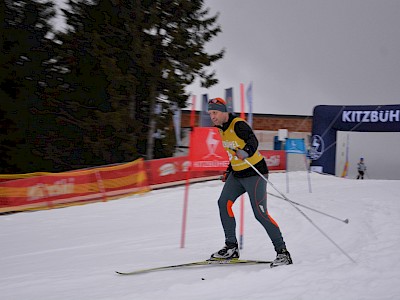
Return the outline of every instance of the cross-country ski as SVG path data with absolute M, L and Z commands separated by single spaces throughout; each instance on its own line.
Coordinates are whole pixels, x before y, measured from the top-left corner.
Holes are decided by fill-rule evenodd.
M 141 269 L 133 271 L 127 272 L 116 271 L 117 274 L 122 275 L 134 275 L 152 272 L 169 270 L 173 270 L 187 268 L 191 267 L 208 266 L 225 266 L 244 265 L 267 264 L 271 264 L 271 261 L 253 260 L 245 260 L 239 259 L 241 260 L 209 260 L 199 261 L 187 263 L 172 265 L 157 267 Z

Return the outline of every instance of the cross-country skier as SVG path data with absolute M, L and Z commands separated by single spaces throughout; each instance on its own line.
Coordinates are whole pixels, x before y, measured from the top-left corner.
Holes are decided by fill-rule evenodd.
M 268 175 L 268 169 L 264 158 L 257 149 L 258 147 L 258 141 L 253 131 L 246 121 L 227 112 L 226 101 L 221 98 L 215 98 L 208 101 L 208 112 L 213 123 L 219 130 L 223 143 L 224 148 L 228 151 L 230 163 L 223 176 L 224 186 L 218 201 L 221 222 L 225 233 L 225 246 L 220 250 L 211 255 L 211 259 L 235 259 L 239 258 L 239 250 L 236 235 L 236 223 L 232 208 L 232 206 L 238 197 L 247 192 L 249 196 L 251 204 L 255 217 L 265 229 L 277 253 L 276 259 L 272 262 L 271 267 L 292 264 L 292 260 L 290 254 L 287 250 L 279 226 L 268 213 L 267 206 L 267 202 L 266 183 L 244 159 L 254 166 L 262 174 Z
M 366 170 L 366 166 L 364 162 L 364 158 L 360 158 L 360 160 L 358 164 L 357 165 L 358 174 L 357 179 L 364 179 L 364 174 Z

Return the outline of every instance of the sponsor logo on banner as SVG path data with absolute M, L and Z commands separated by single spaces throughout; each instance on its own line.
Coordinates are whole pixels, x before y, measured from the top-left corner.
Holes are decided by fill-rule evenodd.
M 265 158 L 266 163 L 268 167 L 276 167 L 280 166 L 281 162 L 281 158 L 280 155 L 273 155 L 267 158 Z
M 290 139 L 286 139 L 285 150 L 287 153 L 300 154 L 304 154 L 306 153 L 305 148 L 304 139 L 294 139 L 288 138 Z
M 159 176 L 165 176 L 175 174 L 177 173 L 177 167 L 175 163 L 167 163 L 165 164 L 160 166 L 159 169 Z
M 182 172 L 188 172 L 189 170 L 190 165 L 191 167 L 191 162 L 189 160 L 185 160 L 182 164 Z
M 324 151 L 324 142 L 322 138 L 318 135 L 313 135 L 312 138 L 311 146 L 309 152 L 309 156 L 312 160 L 316 160 L 320 158 L 322 155 Z
M 208 133 L 207 139 L 206 140 L 207 146 L 209 153 L 203 157 L 203 159 L 207 159 L 211 157 L 222 158 L 221 156 L 216 154 L 216 152 L 217 148 L 221 141 L 218 137 L 218 133 L 212 130 L 211 129 Z
M 184 161 L 179 161 L 168 163 L 162 164 L 158 169 L 158 176 L 163 176 L 174 175 L 180 172 L 186 172 L 188 171 L 191 164 L 190 161 L 186 160 Z
M 68 179 L 64 179 L 56 181 L 53 184 L 39 183 L 28 188 L 27 193 L 28 201 L 31 201 L 41 199 L 47 197 L 57 196 L 70 194 L 74 193 L 74 178 L 70 178 Z
M 263 155 L 266 163 L 270 171 L 285 170 L 286 168 L 286 152 L 283 150 L 260 150 L 261 155 Z
M 369 123 L 384 122 L 382 123 L 391 122 L 400 122 L 400 110 L 382 110 L 380 111 L 343 111 L 342 116 L 342 122 L 356 122 L 361 123 L 359 122 Z
M 192 133 L 191 137 L 190 148 L 190 160 L 192 163 L 192 169 L 197 170 L 225 170 L 229 164 L 229 161 L 217 128 L 213 128 L 208 127 L 206 128 L 196 127 Z

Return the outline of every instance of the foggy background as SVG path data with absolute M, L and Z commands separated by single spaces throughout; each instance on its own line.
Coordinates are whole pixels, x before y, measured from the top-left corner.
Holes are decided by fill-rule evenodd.
M 234 101 L 235 111 L 240 111 L 240 83 L 244 83 L 246 88 L 253 82 L 253 113 L 301 115 L 312 116 L 314 107 L 318 105 L 371 105 L 400 104 L 400 1 L 384 0 L 307 0 L 303 1 L 289 0 L 284 1 L 262 0 L 206 0 L 205 4 L 209 7 L 212 14 L 219 12 L 222 31 L 210 44 L 208 49 L 215 52 L 225 47 L 227 55 L 213 66 L 221 83 L 208 89 L 199 88 L 198 82 L 190 87 L 190 91 L 197 96 L 197 109 L 200 109 L 200 96 L 207 93 L 209 97 L 225 96 L 225 88 L 234 87 Z M 400 160 L 398 156 L 400 148 L 400 133 L 379 133 L 339 132 L 337 142 L 337 174 L 341 175 L 344 165 L 340 156 L 342 149 L 341 143 L 346 142 L 349 133 L 349 178 L 355 178 L 357 174 L 357 163 L 360 157 L 364 157 L 367 168 L 366 179 L 400 179 Z M 248 112 L 247 102 L 244 111 Z
M 187 89 L 199 98 L 201 94 L 208 93 L 210 97 L 224 96 L 224 89 L 234 87 L 235 110 L 240 110 L 239 83 L 244 83 L 246 88 L 253 81 L 253 112 L 271 114 L 312 115 L 315 105 L 363 105 L 400 104 L 400 16 L 400 1 L 396 0 L 284 0 L 206 0 L 204 4 L 210 8 L 210 14 L 220 13 L 219 22 L 222 28 L 222 33 L 212 40 L 207 49 L 211 52 L 226 48 L 225 57 L 210 68 L 216 70 L 220 83 L 208 89 L 200 88 L 198 82 Z

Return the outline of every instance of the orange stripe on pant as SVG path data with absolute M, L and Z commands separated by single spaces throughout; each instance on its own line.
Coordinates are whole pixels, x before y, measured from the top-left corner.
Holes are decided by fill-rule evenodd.
M 268 212 L 267 215 L 272 224 L 273 224 L 277 227 L 279 228 L 278 224 L 277 223 L 269 214 Z
M 227 210 L 229 217 L 233 218 L 234 216 L 233 210 L 232 207 L 234 203 L 232 200 L 228 200 L 227 205 Z

